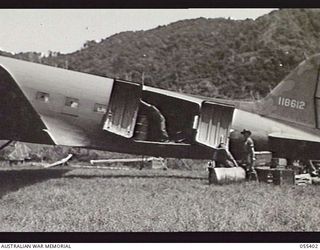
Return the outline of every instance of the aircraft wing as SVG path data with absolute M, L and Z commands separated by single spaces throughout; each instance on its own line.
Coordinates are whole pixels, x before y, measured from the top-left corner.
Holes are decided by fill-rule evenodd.
M 43 130 L 48 133 L 48 134 L 56 145 L 64 145 L 78 147 L 85 147 L 90 145 L 90 139 L 85 135 L 87 134 L 78 127 L 67 123 L 67 122 L 56 119 L 43 115 L 41 115 L 41 119 L 47 128 Z
M 320 137 L 313 135 L 312 135 L 308 133 L 304 133 L 303 135 L 299 134 L 294 134 L 278 132 L 277 132 L 267 135 L 271 138 L 279 139 L 294 140 L 305 141 L 316 142 L 320 142 Z

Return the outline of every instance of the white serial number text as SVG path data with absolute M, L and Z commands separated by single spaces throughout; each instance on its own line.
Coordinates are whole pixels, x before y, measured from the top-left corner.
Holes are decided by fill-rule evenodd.
M 293 99 L 281 97 L 279 97 L 278 100 L 278 105 L 288 107 L 294 109 L 298 109 L 302 110 L 305 109 L 305 105 L 306 105 L 304 101 L 301 101 Z

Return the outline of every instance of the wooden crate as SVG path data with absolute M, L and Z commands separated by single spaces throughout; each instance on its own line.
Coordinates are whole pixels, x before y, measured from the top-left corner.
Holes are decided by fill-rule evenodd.
M 271 163 L 272 157 L 272 153 L 269 151 L 256 151 L 255 154 L 256 162 L 255 160 L 255 165 L 258 166 L 269 166 Z
M 295 175 L 295 184 L 298 185 L 308 185 L 312 184 L 312 178 L 310 174 L 302 174 L 298 175 Z
M 285 169 L 273 169 L 265 167 L 258 167 L 260 168 L 256 168 L 257 173 L 259 182 L 272 183 L 276 185 L 283 185 L 287 184 L 294 185 L 295 183 L 295 179 L 294 172 L 293 170 Z
M 274 168 L 285 168 L 287 165 L 287 160 L 284 158 L 272 158 L 271 163 L 271 167 Z

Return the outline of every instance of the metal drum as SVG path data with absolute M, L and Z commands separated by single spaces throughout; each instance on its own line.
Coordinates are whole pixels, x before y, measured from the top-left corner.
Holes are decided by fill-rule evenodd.
M 209 166 L 209 184 L 226 184 L 236 182 L 240 182 L 245 180 L 246 176 L 245 171 L 244 169 L 240 167 L 228 168 L 210 168 Z

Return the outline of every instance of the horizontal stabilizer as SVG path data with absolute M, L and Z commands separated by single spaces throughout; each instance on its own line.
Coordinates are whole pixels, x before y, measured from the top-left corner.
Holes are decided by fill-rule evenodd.
M 268 135 L 271 138 L 281 139 L 288 140 L 294 140 L 305 141 L 316 142 L 320 142 L 320 137 L 306 133 L 305 133 L 302 135 L 298 135 L 286 133 L 275 132 L 277 133 L 272 133 Z

